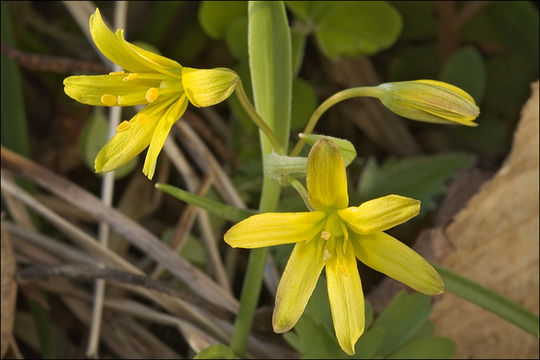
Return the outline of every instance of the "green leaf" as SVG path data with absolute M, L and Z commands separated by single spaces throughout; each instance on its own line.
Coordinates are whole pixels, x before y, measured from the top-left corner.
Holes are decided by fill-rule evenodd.
M 317 105 L 317 98 L 314 90 L 311 84 L 300 78 L 294 79 L 292 90 L 292 102 L 291 125 L 291 129 L 294 130 L 304 128 Z
M 439 336 L 429 336 L 413 340 L 389 356 L 388 359 L 451 359 L 454 357 L 456 350 L 456 345 L 450 338 Z
M 316 141 L 320 139 L 327 139 L 332 141 L 338 148 L 342 154 L 345 166 L 348 166 L 356 157 L 356 151 L 353 144 L 349 141 L 344 139 L 323 135 L 311 134 L 300 134 L 299 137 L 301 137 L 307 144 L 311 145 L 315 144 Z
M 403 21 L 403 29 L 400 40 L 417 41 L 435 40 L 438 32 L 437 13 L 435 7 L 435 2 L 431 1 L 391 1 L 390 4 L 398 10 L 402 17 Z
M 196 359 L 239 359 L 233 352 L 230 348 L 222 344 L 218 344 L 209 347 L 203 350 L 193 357 Z
M 533 313 L 516 303 L 501 295 L 470 280 L 459 275 L 451 270 L 432 263 L 432 264 L 441 276 L 445 285 L 445 290 L 452 293 L 485 309 L 493 313 L 528 332 L 534 336 L 539 337 L 539 316 Z
M 319 21 L 321 17 L 323 17 L 328 8 L 332 6 L 329 1 L 286 1 L 287 7 L 299 18 L 308 24 L 313 24 Z
M 215 39 L 220 39 L 224 37 L 228 26 L 235 20 L 240 17 L 247 15 L 247 4 L 243 1 L 203 1 L 200 6 L 198 15 L 201 26 L 209 36 Z
M 426 337 L 433 335 L 434 331 L 434 325 L 432 321 L 428 319 L 422 325 L 415 333 L 411 336 L 410 341 L 421 338 Z
M 1 72 L 2 76 L 1 83 L 1 141 L 2 145 L 22 155 L 28 157 L 30 153 L 28 138 L 26 117 L 23 98 L 19 68 L 15 62 L 5 56 L 2 51 L 1 58 Z M 1 2 L 1 35 L 2 41 L 11 46 L 14 46 L 11 24 L 11 19 L 9 15 L 8 2 Z
M 355 346 L 355 354 L 349 358 L 360 359 L 370 359 L 374 357 L 374 355 L 381 345 L 384 339 L 385 334 L 385 330 L 380 327 L 376 327 L 369 330 L 362 335 L 357 342 Z
M 473 156 L 469 154 L 451 153 L 437 154 L 439 155 L 410 157 L 402 159 L 388 159 L 379 167 L 374 159 L 368 160 L 360 179 L 357 192 L 359 203 L 388 194 L 399 194 L 417 199 L 422 202 L 422 212 L 435 208 L 434 197 L 443 193 L 446 189 L 445 182 L 451 178 L 457 170 L 471 166 L 474 160 Z
M 247 37 L 248 21 L 247 16 L 236 18 L 229 26 L 226 31 L 225 38 L 228 47 L 232 54 L 243 63 L 248 63 L 248 41 Z M 246 83 L 243 83 L 244 87 L 246 86 Z
M 180 253 L 182 257 L 183 257 L 191 263 L 201 268 L 206 264 L 206 252 L 204 247 L 198 239 L 191 235 L 188 235 L 187 239 L 181 249 Z M 168 229 L 163 233 L 162 238 L 165 243 L 169 244 L 176 230 L 175 228 L 170 228 L 172 229 Z
M 402 25 L 401 16 L 392 6 L 385 2 L 362 2 L 332 1 L 326 10 L 324 16 L 317 24 L 315 32 L 317 41 L 321 49 L 328 57 L 335 58 L 342 56 L 370 55 L 389 47 L 396 41 L 401 31 Z
M 340 348 L 334 335 L 330 332 L 328 328 L 320 325 L 312 315 L 304 313 L 296 324 L 294 329 L 295 333 L 289 332 L 284 334 L 284 338 L 298 351 L 302 354 L 302 358 L 308 359 L 313 358 L 344 358 L 346 355 Z
M 261 117 L 273 131 L 283 150 L 287 150 L 288 140 L 290 129 L 292 86 L 292 63 L 290 30 L 288 25 L 284 6 L 282 2 L 255 1 L 249 3 L 248 9 L 249 13 L 248 41 L 249 59 L 255 107 Z M 271 152 L 271 145 L 265 136 L 261 135 L 263 156 Z
M 477 104 L 481 103 L 483 98 L 486 84 L 486 70 L 483 58 L 479 52 L 472 46 L 466 46 L 455 52 L 444 64 L 439 77 L 439 80 L 446 82 L 459 87 L 468 92 L 475 100 Z
M 181 189 L 171 185 L 160 183 L 156 183 L 155 187 L 185 202 L 198 206 L 207 211 L 218 216 L 231 221 L 240 221 L 250 216 L 257 214 L 256 211 L 237 208 L 212 200 L 200 196 Z
M 291 37 L 292 59 L 292 75 L 295 79 L 301 68 L 303 61 L 304 53 L 305 49 L 306 37 L 305 33 L 295 28 L 291 28 Z M 293 84 L 293 115 L 294 113 L 294 82 Z M 294 114 L 292 120 L 294 123 Z
M 389 81 L 406 81 L 414 79 L 426 79 L 435 78 L 437 74 L 437 48 L 434 44 L 411 45 L 404 47 L 402 51 L 391 58 L 389 65 Z
M 108 139 L 109 124 L 103 114 L 101 109 L 95 107 L 93 113 L 85 124 L 80 134 L 79 141 L 79 148 L 84 162 L 90 170 L 94 173 L 94 161 L 97 154 L 103 146 L 107 143 Z M 119 168 L 115 170 L 115 178 L 121 178 L 130 173 L 137 164 L 138 157 L 136 157 Z M 97 176 L 103 176 L 99 173 L 96 173 Z
M 385 336 L 383 341 L 376 354 L 384 357 L 392 353 L 406 343 L 423 324 L 426 320 L 431 312 L 430 301 L 431 297 L 417 293 L 409 296 L 402 290 L 378 317 L 373 324 L 373 328 L 381 327 L 385 332 Z

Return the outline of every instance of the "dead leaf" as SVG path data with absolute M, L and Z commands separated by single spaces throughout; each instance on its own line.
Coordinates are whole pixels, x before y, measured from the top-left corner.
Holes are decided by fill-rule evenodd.
M 1 237 L 1 315 L 1 356 L 4 357 L 9 347 L 10 340 L 12 336 L 13 327 L 15 315 L 17 289 L 17 285 L 14 277 L 16 270 L 16 264 L 13 250 L 8 233 L 7 233 L 2 226 Z
M 539 120 L 538 81 L 532 85 L 532 95 L 522 110 L 520 122 L 514 136 L 514 143 L 510 154 L 497 174 L 489 181 L 483 184 L 480 189 L 444 230 L 444 234 L 454 249 L 438 260 L 440 264 L 509 298 L 538 314 L 539 302 L 538 288 L 539 256 Z M 539 358 L 539 340 L 493 314 L 451 294 L 444 294 L 435 305 L 431 316 L 439 335 L 449 336 L 457 342 L 457 358 Z

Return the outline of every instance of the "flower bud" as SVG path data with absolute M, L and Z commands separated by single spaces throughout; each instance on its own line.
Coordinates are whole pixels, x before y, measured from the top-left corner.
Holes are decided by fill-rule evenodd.
M 199 69 L 184 67 L 182 69 L 182 83 L 185 92 L 189 100 L 194 106 L 201 107 L 205 107 L 215 105 L 223 101 L 229 97 L 235 89 L 236 85 L 239 80 L 238 75 L 233 71 L 226 68 L 204 69 Z
M 478 126 L 473 122 L 479 114 L 479 109 L 470 95 L 461 89 L 452 85 L 443 82 L 432 80 L 417 80 L 398 82 L 384 83 L 375 88 L 382 92 L 377 96 L 385 106 L 398 115 L 414 120 L 437 123 L 450 124 L 455 123 L 470 126 Z

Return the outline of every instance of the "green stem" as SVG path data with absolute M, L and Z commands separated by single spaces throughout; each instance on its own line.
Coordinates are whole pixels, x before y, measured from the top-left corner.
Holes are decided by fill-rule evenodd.
M 356 97 L 379 97 L 383 91 L 377 87 L 357 87 L 343 90 L 331 96 L 318 106 L 310 118 L 302 134 L 309 134 L 312 132 L 321 116 L 332 106 L 344 100 Z M 291 152 L 289 156 L 297 156 L 302 149 L 305 143 L 304 139 L 300 139 Z
M 246 276 L 244 280 L 240 301 L 240 307 L 236 318 L 234 330 L 230 345 L 231 350 L 241 358 L 245 351 L 249 334 L 251 329 L 254 313 L 259 299 L 262 283 L 268 248 L 260 248 L 251 250 L 246 271 Z M 276 208 L 281 187 L 276 181 L 265 177 L 263 184 L 260 206 L 260 212 L 272 211 Z
M 472 281 L 463 277 L 448 269 L 433 263 L 432 264 L 441 276 L 445 285 L 445 290 L 454 294 L 487 310 L 514 324 L 528 332 L 534 336 L 539 337 L 539 316 L 533 313 L 505 297 Z
M 295 178 L 289 175 L 288 179 L 289 183 L 299 194 L 302 198 L 305 204 L 309 211 L 314 211 L 314 209 L 310 203 L 309 199 L 309 195 L 306 189 L 303 185 L 302 183 Z
M 285 153 L 276 138 L 272 130 L 264 121 L 259 115 L 256 111 L 251 103 L 248 98 L 243 87 L 241 79 L 239 81 L 235 90 L 238 100 L 257 127 L 266 135 L 272 145 L 273 149 L 277 154 L 284 155 Z

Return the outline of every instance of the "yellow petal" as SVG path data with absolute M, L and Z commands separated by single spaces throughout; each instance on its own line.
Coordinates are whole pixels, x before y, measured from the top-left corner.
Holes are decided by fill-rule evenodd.
M 180 119 L 187 107 L 188 102 L 184 94 L 175 103 L 171 105 L 167 111 L 159 120 L 152 137 L 143 168 L 143 172 L 150 180 L 153 177 L 158 156 L 168 135 L 173 124 Z
M 119 40 L 123 50 L 135 60 L 144 66 L 157 72 L 165 74 L 179 79 L 182 66 L 175 61 L 149 51 L 128 42 L 124 38 L 123 33 L 123 29 L 117 29 L 116 36 Z
M 420 210 L 420 201 L 414 199 L 396 195 L 389 195 L 362 203 L 359 207 L 350 207 L 346 209 L 338 210 L 338 214 L 347 224 L 352 230 L 360 234 L 368 234 L 386 230 L 402 223 L 417 215 Z
M 127 76 L 124 74 L 114 74 L 112 75 L 78 76 L 70 76 L 64 80 L 64 91 L 70 97 L 82 103 L 90 105 L 99 106 L 128 105 L 145 104 L 144 94 L 149 87 L 154 87 L 159 86 L 160 80 L 137 79 L 127 82 L 122 80 Z M 119 104 L 117 100 L 109 103 L 102 100 L 104 95 L 113 97 L 117 99 L 121 96 L 123 97 L 136 93 L 143 93 L 141 101 L 133 101 L 128 104 L 126 103 Z
M 340 151 L 332 141 L 325 139 L 321 139 L 316 142 L 309 153 L 306 170 L 306 181 L 310 202 L 314 209 L 318 210 L 329 209 L 344 209 L 348 204 L 348 199 L 347 180 L 343 158 Z
M 423 258 L 409 247 L 386 233 L 380 232 L 375 234 L 365 235 L 352 234 L 350 239 L 353 243 L 356 255 L 362 263 L 401 282 L 422 293 L 429 295 L 436 295 L 443 292 L 444 285 L 442 280 L 434 268 Z
M 326 262 L 327 287 L 331 310 L 336 336 L 341 347 L 347 354 L 352 355 L 355 353 L 355 344 L 364 331 L 365 319 L 364 299 L 362 287 L 353 247 L 350 241 L 346 241 L 346 250 L 344 254 L 340 251 L 334 252 L 334 256 L 330 257 Z
M 152 121 L 144 126 L 135 121 L 131 121 L 128 129 L 121 132 L 117 132 L 114 136 L 98 153 L 95 160 L 95 172 L 106 172 L 111 171 L 123 165 L 134 158 L 148 146 L 152 137 L 157 121 Z
M 320 235 L 324 225 L 324 220 L 327 215 L 323 212 L 313 212 L 281 213 L 265 213 L 252 216 L 236 224 L 225 233 L 224 239 L 231 247 L 254 248 L 306 241 L 309 241 Z
M 95 162 L 95 168 L 96 172 L 107 172 L 115 169 L 123 165 L 132 159 L 145 149 L 149 144 L 156 126 L 159 119 L 173 101 L 174 100 L 171 99 L 154 103 L 147 106 L 129 121 L 129 127 L 126 131 L 119 132 L 102 148 L 96 157 Z
M 233 71 L 225 68 L 205 69 L 197 69 L 185 67 L 182 70 L 182 81 L 184 89 L 189 100 L 194 106 L 201 107 L 211 106 L 220 103 L 229 97 L 235 89 L 237 83 L 239 79 L 237 74 Z
M 99 50 L 109 59 L 116 64 L 129 71 L 134 72 L 152 72 L 151 68 L 140 62 L 136 59 L 126 50 L 121 41 L 104 23 L 98 8 L 90 18 L 90 32 L 95 43 Z
M 301 242 L 296 244 L 285 268 L 278 287 L 272 321 L 274 331 L 277 333 L 282 333 L 291 329 L 296 323 L 302 314 L 309 299 L 316 285 L 324 264 L 323 258 L 316 256 L 317 252 L 317 246 L 322 246 L 323 241 L 318 239 L 310 242 Z

